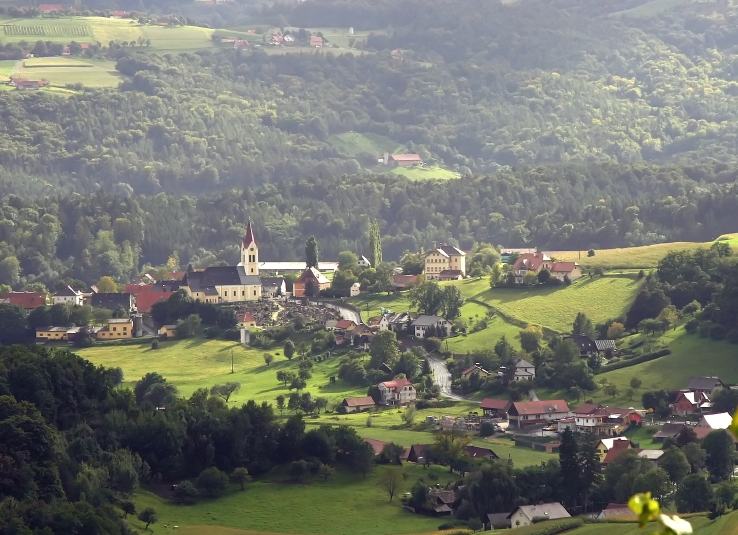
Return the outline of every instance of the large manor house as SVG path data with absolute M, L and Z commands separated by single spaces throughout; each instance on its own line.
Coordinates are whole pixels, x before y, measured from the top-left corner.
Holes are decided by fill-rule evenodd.
M 241 262 L 235 266 L 228 266 L 208 267 L 203 270 L 188 271 L 182 280 L 182 286 L 193 299 L 208 303 L 216 303 L 253 301 L 261 299 L 262 293 L 262 284 L 259 274 L 258 243 L 254 236 L 252 225 L 250 219 L 241 246 Z

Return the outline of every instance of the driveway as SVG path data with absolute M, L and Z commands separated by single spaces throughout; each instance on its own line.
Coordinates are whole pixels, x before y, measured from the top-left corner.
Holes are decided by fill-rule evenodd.
M 480 403 L 480 401 L 468 398 L 452 393 L 451 387 L 452 381 L 452 377 L 445 364 L 443 361 L 433 356 L 428 355 L 427 359 L 433 372 L 434 381 L 440 388 L 442 395 L 454 400 L 461 401 L 466 401 L 476 403 Z

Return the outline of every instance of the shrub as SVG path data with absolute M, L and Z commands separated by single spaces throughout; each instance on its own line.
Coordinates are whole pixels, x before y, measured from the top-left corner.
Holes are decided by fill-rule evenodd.
M 159 341 L 160 340 L 156 339 L 152 341 L 151 345 L 151 349 L 154 350 L 158 350 L 159 348 Z
M 473 333 L 478 332 L 482 330 L 487 329 L 488 325 L 488 324 L 486 320 L 480 320 L 470 329 L 470 333 Z
M 434 337 L 423 338 L 423 347 L 426 351 L 430 353 L 439 350 L 441 346 L 441 342 L 438 338 Z M 474 329 L 471 331 L 474 332 Z
M 684 314 L 693 314 L 700 311 L 701 309 L 701 305 L 698 301 L 694 300 L 693 301 L 689 303 L 683 307 L 681 312 Z
M 724 326 L 719 324 L 714 324 L 710 329 L 709 336 L 714 340 L 724 340 L 727 334 L 727 330 Z
M 637 275 L 638 280 L 640 280 L 644 278 L 645 276 L 645 272 L 642 268 Z
M 610 371 L 628 367 L 645 362 L 647 362 L 671 354 L 671 350 L 667 348 L 626 360 L 614 363 L 610 365 L 603 366 L 594 373 L 599 374 Z
M 224 339 L 231 341 L 239 341 L 240 339 L 241 333 L 240 335 L 240 330 L 233 328 L 234 329 L 229 329 L 224 332 Z
M 452 529 L 456 526 L 452 523 L 445 523 L 438 526 L 438 530 L 442 531 Z
M 733 329 L 728 333 L 726 337 L 728 341 L 732 344 L 738 344 L 738 329 Z
M 495 430 L 494 424 L 486 421 L 481 424 L 480 429 L 480 435 L 484 437 L 494 434 Z
M 699 328 L 700 323 L 699 322 L 699 321 L 695 319 L 690 319 L 685 325 L 685 331 L 690 334 L 692 334 L 696 333 Z
M 713 324 L 711 322 L 707 321 L 702 323 L 701 323 L 698 328 L 698 332 L 700 337 L 705 338 L 707 338 L 710 334 Z
M 209 327 L 204 330 L 205 337 L 209 339 L 213 339 L 218 337 L 217 336 L 220 334 L 220 330 L 216 327 Z
M 568 519 L 555 521 L 548 521 L 542 524 L 540 528 L 529 531 L 527 535 L 553 535 L 574 529 L 583 525 L 583 520 L 580 518 L 572 518 Z

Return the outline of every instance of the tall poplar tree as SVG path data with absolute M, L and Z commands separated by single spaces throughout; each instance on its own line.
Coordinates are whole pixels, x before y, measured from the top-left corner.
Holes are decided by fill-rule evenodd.
M 305 249 L 306 261 L 306 267 L 309 268 L 313 267 L 318 269 L 319 255 L 319 251 L 317 242 L 314 235 L 307 240 Z
M 372 267 L 376 268 L 382 261 L 382 251 L 380 230 L 377 220 L 372 220 L 370 224 L 369 233 L 370 251 Z
M 567 427 L 563 433 L 559 450 L 560 476 L 560 483 L 567 506 L 572 506 L 576 505 L 580 489 L 580 477 L 581 471 L 579 463 L 579 451 L 577 442 L 570 428 Z

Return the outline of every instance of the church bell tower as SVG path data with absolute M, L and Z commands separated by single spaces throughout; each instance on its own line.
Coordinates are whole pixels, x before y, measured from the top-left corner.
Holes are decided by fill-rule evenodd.
M 258 252 L 258 243 L 254 236 L 251 219 L 249 219 L 247 228 L 241 247 L 241 263 L 247 275 L 259 275 Z

